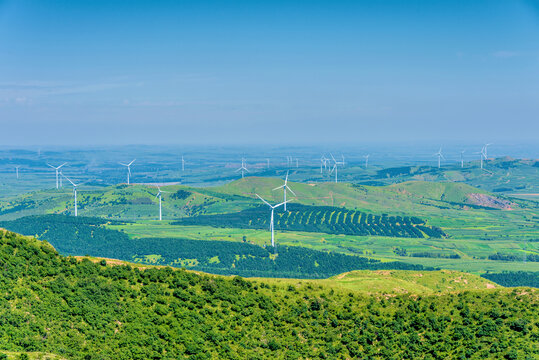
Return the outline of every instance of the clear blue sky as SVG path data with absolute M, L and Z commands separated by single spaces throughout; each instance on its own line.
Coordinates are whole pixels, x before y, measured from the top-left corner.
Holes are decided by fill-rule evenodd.
M 459 1 L 207 1 L 46 1 L 0 0 L 0 145 L 64 144 L 187 143 L 262 143 L 365 142 L 411 140 L 448 141 L 538 141 L 539 135 L 539 2 L 513 0 Z

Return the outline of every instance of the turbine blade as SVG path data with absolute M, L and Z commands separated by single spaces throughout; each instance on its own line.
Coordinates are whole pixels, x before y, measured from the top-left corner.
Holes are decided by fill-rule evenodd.
M 61 174 L 64 178 L 68 180 L 72 185 L 76 187 L 78 185 L 74 185 L 76 184 L 72 182 L 68 177 L 63 174 Z
M 260 196 L 257 194 L 255 194 L 257 197 L 269 206 L 272 207 L 272 205 Z
M 286 201 L 271 207 L 276 208 L 285 204 L 286 203 L 288 203 L 294 200 L 292 199 L 290 199 Z
M 273 191 L 277 190 L 281 188 L 285 187 L 285 185 L 280 185 L 282 186 L 277 187 L 271 190 Z
M 286 189 L 287 187 L 287 191 L 288 190 L 295 196 L 297 196 L 291 188 L 287 186 Z

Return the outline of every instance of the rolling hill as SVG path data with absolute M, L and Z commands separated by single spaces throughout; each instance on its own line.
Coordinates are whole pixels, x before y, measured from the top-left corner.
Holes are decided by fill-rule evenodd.
M 139 268 L 124 264 L 110 266 L 106 260 L 95 261 L 60 256 L 49 244 L 8 232 L 0 231 L 0 261 L 4 269 L 0 274 L 0 351 L 22 354 L 44 352 L 63 358 L 98 359 L 126 358 L 135 359 L 163 358 L 199 359 L 278 358 L 409 358 L 423 359 L 446 358 L 533 358 L 539 356 L 539 348 L 535 339 L 539 331 L 537 314 L 538 292 L 530 288 L 472 290 L 431 295 L 399 294 L 366 295 L 354 290 L 312 281 L 297 285 L 261 280 L 247 280 L 237 277 L 230 278 L 165 268 Z M 359 275 L 354 273 L 343 275 L 342 281 L 351 281 Z

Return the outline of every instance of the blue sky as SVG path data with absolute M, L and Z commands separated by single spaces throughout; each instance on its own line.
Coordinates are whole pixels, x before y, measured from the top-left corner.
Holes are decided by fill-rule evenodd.
M 341 143 L 403 141 L 537 141 L 539 130 L 539 10 L 537 2 L 512 0 L 500 1 L 70 1 L 46 1 L 0 0 L 0 121 L 3 145 L 72 144 L 187 143 Z

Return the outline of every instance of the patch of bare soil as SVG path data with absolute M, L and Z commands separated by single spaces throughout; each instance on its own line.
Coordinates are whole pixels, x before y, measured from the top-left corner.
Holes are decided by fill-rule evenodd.
M 507 200 L 502 199 L 486 194 L 472 193 L 468 195 L 468 200 L 475 205 L 499 209 L 511 210 L 514 204 Z

